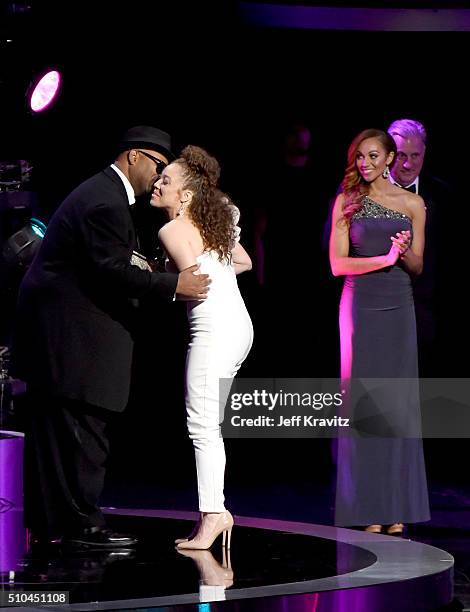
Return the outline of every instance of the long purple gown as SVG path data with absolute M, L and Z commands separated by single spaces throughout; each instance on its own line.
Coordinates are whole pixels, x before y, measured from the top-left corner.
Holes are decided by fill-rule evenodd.
M 352 391 L 344 409 L 354 418 L 360 432 L 359 437 L 341 437 L 338 441 L 335 523 L 342 526 L 422 522 L 430 518 L 424 458 L 420 433 L 420 419 L 416 328 L 411 278 L 398 261 L 394 266 L 365 274 L 346 276 L 340 306 L 341 379 L 354 386 L 358 379 L 398 379 L 395 384 L 388 382 L 372 401 L 359 403 L 352 399 Z M 385 207 L 365 195 L 362 208 L 350 219 L 350 257 L 369 257 L 387 254 L 391 245 L 390 237 L 403 230 L 412 230 L 411 219 L 403 214 Z M 380 437 L 369 434 L 380 432 Z

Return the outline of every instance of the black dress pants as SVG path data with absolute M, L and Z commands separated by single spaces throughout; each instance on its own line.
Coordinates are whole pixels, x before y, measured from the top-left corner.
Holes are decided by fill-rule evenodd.
M 97 408 L 83 402 L 37 393 L 29 393 L 24 412 L 25 424 L 25 453 L 24 460 L 25 526 L 37 533 L 46 536 L 56 536 L 73 533 L 80 529 L 104 525 L 105 521 L 98 504 L 104 483 L 109 446 L 106 430 L 112 413 Z

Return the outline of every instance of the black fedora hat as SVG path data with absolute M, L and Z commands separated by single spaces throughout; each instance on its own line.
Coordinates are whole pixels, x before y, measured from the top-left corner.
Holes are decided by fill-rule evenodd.
M 120 140 L 119 147 L 120 152 L 132 149 L 144 148 L 159 152 L 166 156 L 171 161 L 176 157 L 171 150 L 171 136 L 167 133 L 153 126 L 135 126 L 126 131 Z

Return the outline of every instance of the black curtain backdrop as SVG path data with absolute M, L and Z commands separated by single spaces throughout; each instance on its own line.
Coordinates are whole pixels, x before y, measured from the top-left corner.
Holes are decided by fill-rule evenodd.
M 465 357 L 467 326 L 466 308 L 467 156 L 469 136 L 466 62 L 470 33 L 408 33 L 296 31 L 250 29 L 238 21 L 235 5 L 207 6 L 198 4 L 134 2 L 120 9 L 111 3 L 32 3 L 32 14 L 12 18 L 15 36 L 9 47 L 3 44 L 0 159 L 28 159 L 34 166 L 32 187 L 38 194 L 40 214 L 47 221 L 61 200 L 76 184 L 112 161 L 113 147 L 122 131 L 132 125 L 150 123 L 171 132 L 178 148 L 189 142 L 205 147 L 221 161 L 223 188 L 234 197 L 242 212 L 242 241 L 252 249 L 255 208 L 269 205 L 270 194 L 284 178 L 273 172 L 284 125 L 298 117 L 311 126 L 315 178 L 304 200 L 286 202 L 286 219 L 298 219 L 299 228 L 309 207 L 320 208 L 319 218 L 327 218 L 328 197 L 333 197 L 344 170 L 347 146 L 358 131 L 370 127 L 386 128 L 394 118 L 409 117 L 420 119 L 428 129 L 427 169 L 452 184 L 457 196 L 447 203 L 451 232 L 441 237 L 454 256 L 452 295 L 442 296 L 453 344 L 447 343 L 453 376 L 469 376 Z M 183 391 L 184 360 L 187 337 L 184 306 L 177 304 L 145 315 L 145 337 L 136 347 L 133 390 L 128 411 L 116 420 L 110 478 L 116 483 L 142 483 L 153 489 L 157 506 L 159 486 L 195 489 L 192 448 L 186 437 Z M 256 284 L 253 272 L 239 281 L 255 325 L 255 344 L 240 376 L 338 376 L 337 284 L 324 264 L 310 261 L 304 244 L 300 244 L 293 222 L 278 248 L 279 258 L 292 265 L 293 274 L 279 277 L 279 293 L 290 306 L 285 317 L 276 306 L 276 288 L 268 295 Z M 301 440 L 228 440 L 227 492 L 245 489 L 254 493 L 265 486 L 276 492 L 285 486 L 312 491 L 312 517 L 316 503 L 315 485 L 328 488 L 334 468 L 329 441 Z M 57 66 L 63 71 L 63 88 L 58 102 L 42 115 L 27 114 L 21 88 L 33 72 L 47 64 Z M 463 464 L 465 442 L 441 441 L 428 443 L 428 469 L 431 480 L 464 483 L 467 469 Z M 304 332 L 288 356 L 278 341 L 280 331 L 292 326 L 292 306 L 299 305 Z M 148 252 L 154 251 L 156 232 L 163 219 L 140 203 Z M 322 328 L 321 342 L 313 347 L 308 344 L 310 330 Z M 271 500 L 253 501 L 253 510 L 275 506 L 275 492 Z M 2 319 L 2 332 L 8 342 L 11 308 Z M 320 227 L 312 228 L 312 241 L 322 232 Z M 292 366 L 288 372 L 281 367 L 288 362 Z

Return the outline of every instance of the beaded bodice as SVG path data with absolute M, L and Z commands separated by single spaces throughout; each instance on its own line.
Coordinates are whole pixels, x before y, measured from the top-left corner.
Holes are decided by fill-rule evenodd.
M 403 213 L 386 207 L 375 201 L 367 195 L 365 195 L 362 200 L 362 207 L 352 216 L 351 220 L 354 221 L 365 218 L 380 218 L 411 221 L 410 217 Z
M 349 227 L 349 256 L 366 258 L 385 255 L 389 252 L 392 245 L 391 236 L 395 236 L 398 232 L 409 231 L 413 234 L 412 220 L 408 215 L 386 207 L 373 200 L 368 196 L 364 196 L 361 209 L 351 217 Z M 356 299 L 364 299 L 367 307 L 387 310 L 393 305 L 397 307 L 412 302 L 412 290 L 410 276 L 399 259 L 395 265 L 362 274 L 350 275 L 345 278 L 345 291 L 352 291 Z
M 362 200 L 362 207 L 351 217 L 349 229 L 350 247 L 350 257 L 370 257 L 387 254 L 392 245 L 390 237 L 401 231 L 407 230 L 412 232 L 412 220 L 405 214 L 386 207 L 373 200 L 369 196 L 365 195 Z

